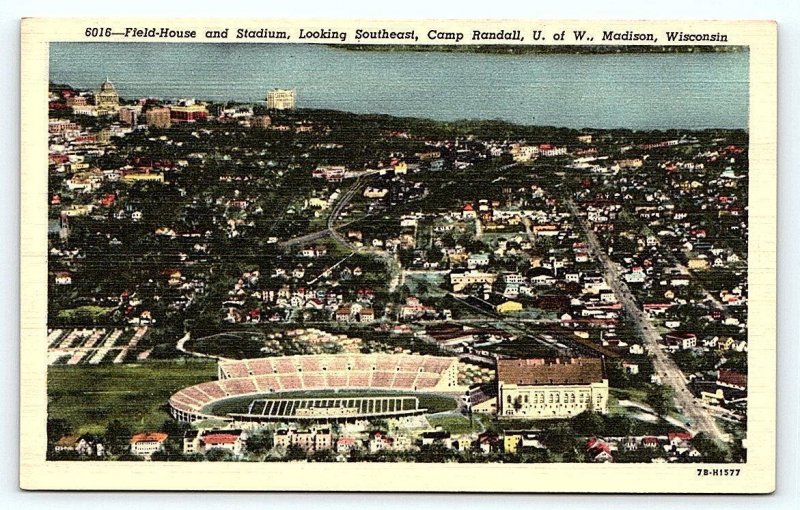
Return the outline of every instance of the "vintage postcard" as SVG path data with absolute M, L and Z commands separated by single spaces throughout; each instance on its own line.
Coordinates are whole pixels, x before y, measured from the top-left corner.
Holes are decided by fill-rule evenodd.
M 444 21 L 119 19 L 26 19 L 22 21 L 21 332 L 21 487 L 28 489 L 285 490 L 365 491 L 763 493 L 775 490 L 776 336 L 776 24 L 768 21 Z

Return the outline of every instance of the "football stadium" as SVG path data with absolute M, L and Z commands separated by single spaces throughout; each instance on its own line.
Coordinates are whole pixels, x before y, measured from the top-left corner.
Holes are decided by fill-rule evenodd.
M 426 413 L 435 394 L 455 396 L 464 392 L 464 387 L 458 385 L 458 358 L 408 354 L 322 354 L 220 361 L 218 365 L 218 380 L 187 387 L 172 395 L 169 400 L 170 413 L 177 421 L 188 422 L 209 419 L 233 421 L 285 421 L 320 420 L 343 421 L 356 419 L 398 417 Z

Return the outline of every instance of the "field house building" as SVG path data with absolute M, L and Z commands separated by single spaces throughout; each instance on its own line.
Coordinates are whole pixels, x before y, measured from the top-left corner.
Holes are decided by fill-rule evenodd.
M 604 414 L 608 412 L 608 380 L 605 372 L 603 360 L 599 358 L 580 357 L 567 359 L 502 359 L 497 361 L 497 418 L 516 419 L 546 419 L 569 418 L 588 410 Z

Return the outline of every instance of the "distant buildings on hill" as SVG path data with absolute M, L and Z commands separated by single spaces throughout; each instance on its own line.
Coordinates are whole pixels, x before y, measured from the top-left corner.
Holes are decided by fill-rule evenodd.
M 269 91 L 266 98 L 268 108 L 276 110 L 291 110 L 295 109 L 296 101 L 296 91 L 293 89 L 277 89 L 277 88 Z

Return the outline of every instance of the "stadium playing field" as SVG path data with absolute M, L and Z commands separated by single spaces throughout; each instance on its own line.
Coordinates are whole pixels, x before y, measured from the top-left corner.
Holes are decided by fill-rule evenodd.
M 449 411 L 456 408 L 457 404 L 454 398 L 435 394 L 393 392 L 387 391 L 341 391 L 327 390 L 325 391 L 287 392 L 254 396 L 236 397 L 215 402 L 202 410 L 206 413 L 220 416 L 224 416 L 230 413 L 237 414 L 247 414 L 255 402 L 261 402 L 263 410 L 265 400 L 288 400 L 295 399 L 310 400 L 309 404 L 300 404 L 308 406 L 315 400 L 319 401 L 324 400 L 360 399 L 366 397 L 385 397 L 393 399 L 408 397 L 417 399 L 419 408 L 427 409 L 427 413 L 435 413 Z M 412 405 L 410 400 L 403 399 L 403 409 L 407 409 Z M 322 406 L 320 401 L 316 407 Z

